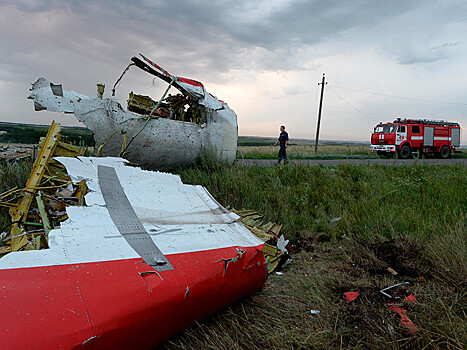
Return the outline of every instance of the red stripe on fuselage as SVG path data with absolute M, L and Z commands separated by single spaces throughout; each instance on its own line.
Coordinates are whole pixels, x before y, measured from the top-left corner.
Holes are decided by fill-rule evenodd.
M 201 319 L 243 297 L 261 289 L 266 281 L 265 261 L 261 251 L 262 246 L 237 249 L 233 247 L 206 251 L 167 255 L 175 270 L 145 274 L 156 271 L 139 259 L 134 259 L 56 266 L 0 270 L 2 313 L 1 323 L 3 348 L 71 348 L 82 344 L 94 348 L 151 348 L 163 342 L 195 321 Z
M 204 87 L 202 83 L 198 81 L 186 78 L 179 77 L 178 80 L 180 82 L 192 85 L 193 86 L 195 86 Z

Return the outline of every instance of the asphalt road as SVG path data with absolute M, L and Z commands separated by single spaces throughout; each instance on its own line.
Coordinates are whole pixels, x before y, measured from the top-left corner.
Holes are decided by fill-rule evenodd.
M 304 165 L 312 165 L 335 166 L 344 163 L 352 165 L 368 165 L 377 164 L 389 166 L 409 166 L 415 164 L 438 165 L 443 165 L 458 164 L 467 165 L 467 158 L 452 158 L 450 159 L 409 159 L 405 160 L 399 159 L 344 159 L 322 160 L 309 159 L 305 160 L 290 160 L 289 163 Z M 266 159 L 237 159 L 235 163 L 237 165 L 251 166 L 255 165 L 260 166 L 275 166 L 278 160 Z

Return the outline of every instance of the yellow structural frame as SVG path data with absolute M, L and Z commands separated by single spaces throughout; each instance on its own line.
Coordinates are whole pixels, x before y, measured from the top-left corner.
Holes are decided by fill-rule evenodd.
M 44 142 L 33 165 L 31 174 L 26 184 L 25 189 L 28 192 L 24 192 L 16 207 L 11 208 L 10 211 L 14 223 L 11 230 L 11 251 L 17 251 L 24 247 L 27 243 L 28 239 L 27 235 L 22 235 L 23 231 L 17 223 L 25 221 L 27 215 L 32 201 L 35 196 L 29 192 L 36 193 L 36 187 L 38 187 L 46 169 L 48 163 L 60 139 L 60 124 L 53 121 L 49 129 Z

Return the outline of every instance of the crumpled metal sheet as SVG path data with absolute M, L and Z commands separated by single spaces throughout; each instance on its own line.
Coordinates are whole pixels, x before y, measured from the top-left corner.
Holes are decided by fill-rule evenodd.
M 96 149 L 101 149 L 103 156 L 120 156 L 125 148 L 123 157 L 145 168 L 157 170 L 165 170 L 192 164 L 205 152 L 215 156 L 221 161 L 232 164 L 236 157 L 238 133 L 236 113 L 225 103 L 207 92 L 202 83 L 194 80 L 173 76 L 150 60 L 137 58 L 144 70 L 170 83 L 174 78 L 173 86 L 179 89 L 183 94 L 191 97 L 193 106 L 203 117 L 201 122 L 175 120 L 167 118 L 152 118 L 127 111 L 114 98 L 91 98 L 73 91 L 69 91 L 42 78 L 38 79 L 32 86 L 29 98 L 33 100 L 35 109 L 67 113 L 72 113 L 93 132 L 96 143 Z

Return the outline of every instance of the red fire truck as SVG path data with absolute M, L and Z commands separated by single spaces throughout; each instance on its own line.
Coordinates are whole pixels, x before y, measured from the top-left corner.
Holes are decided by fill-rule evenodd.
M 414 153 L 418 153 L 419 156 L 429 153 L 434 153 L 438 156 L 445 159 L 450 157 L 456 148 L 460 146 L 461 138 L 461 128 L 459 124 L 454 122 L 424 120 L 418 119 L 405 119 L 397 118 L 394 122 L 385 124 L 381 123 L 375 127 L 371 137 L 371 145 L 370 149 L 380 155 L 387 154 L 397 154 L 399 158 L 406 159 L 410 157 Z

